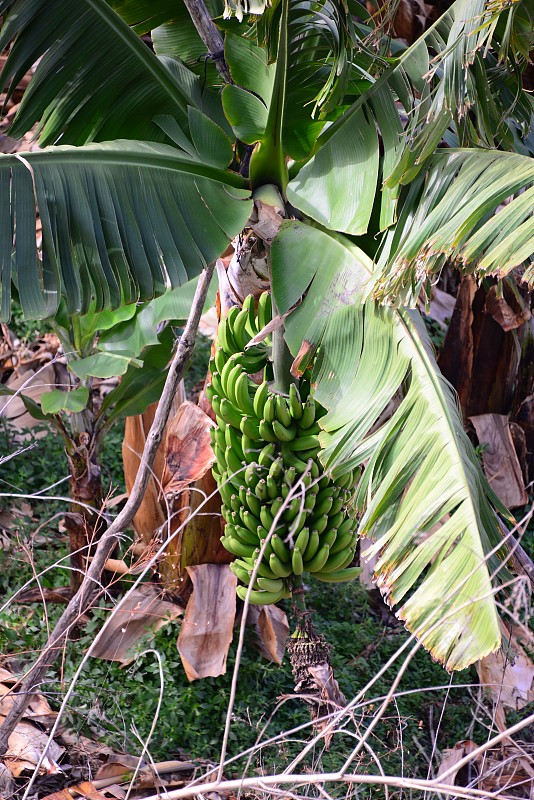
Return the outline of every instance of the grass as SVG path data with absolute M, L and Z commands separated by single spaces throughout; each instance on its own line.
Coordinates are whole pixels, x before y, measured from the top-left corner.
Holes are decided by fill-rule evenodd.
M 159 665 L 153 653 L 138 656 L 131 667 L 123 669 L 114 663 L 90 659 L 71 697 L 66 722 L 74 729 L 131 753 L 139 753 L 151 726 L 160 691 Z M 148 639 L 161 656 L 164 679 L 164 702 L 150 751 L 155 760 L 183 757 L 216 760 L 220 750 L 235 656 L 235 640 L 229 656 L 227 675 L 188 683 L 175 646 L 180 622 L 173 622 Z M 394 618 L 385 619 L 370 605 L 368 595 L 357 582 L 349 585 L 328 585 L 312 582 L 308 602 L 314 606 L 316 627 L 332 645 L 332 659 L 337 679 L 347 698 L 355 696 L 405 640 L 408 634 Z M 430 687 L 446 685 L 450 677 L 422 651 L 417 654 L 399 690 L 415 690 L 392 705 L 373 736 L 373 745 L 385 771 L 401 773 L 401 750 L 408 763 L 407 771 L 426 775 L 425 755 L 429 755 L 445 692 L 431 692 Z M 264 660 L 256 651 L 250 631 L 241 665 L 228 754 L 236 755 L 252 745 L 282 696 L 287 698 L 268 727 L 268 736 L 309 721 L 308 709 L 293 696 L 292 673 L 287 658 L 281 668 Z M 57 502 L 34 502 L 33 517 L 22 522 L 17 535 L 19 542 L 10 553 L 0 555 L 0 593 L 5 597 L 31 575 L 27 549 L 31 551 L 37 571 L 67 554 L 67 541 L 57 534 L 57 517 L 40 531 L 47 536 L 44 546 L 32 541 L 37 527 L 65 506 Z M 42 605 L 11 605 L 0 614 L 0 650 L 15 670 L 24 670 L 46 640 Z M 4 464 L 3 483 L 31 494 L 67 474 L 62 442 L 50 432 L 34 449 Z M 56 708 L 81 659 L 106 615 L 104 608 L 94 613 L 82 629 L 79 641 L 69 642 L 57 666 L 49 671 L 45 694 Z M 465 737 L 473 719 L 466 689 L 452 689 L 438 737 L 439 746 L 450 746 Z M 252 767 L 268 772 L 280 768 L 301 749 L 300 742 L 285 741 L 255 756 Z M 106 441 L 102 461 L 113 485 L 122 491 L 121 452 L 122 429 L 115 427 Z M 306 768 L 320 764 L 326 770 L 338 768 L 355 741 L 346 733 L 329 753 L 312 752 Z M 387 692 L 397 668 L 376 683 L 364 699 L 369 703 L 357 712 L 358 723 L 365 728 L 377 710 L 379 697 Z M 42 577 L 42 586 L 67 585 L 66 569 L 55 568 Z M 453 677 L 452 686 L 474 680 L 470 671 Z M 63 609 L 48 605 L 49 625 L 53 625 Z M 4 435 L 0 448 L 3 453 L 9 445 Z M 366 769 L 377 769 L 366 755 Z

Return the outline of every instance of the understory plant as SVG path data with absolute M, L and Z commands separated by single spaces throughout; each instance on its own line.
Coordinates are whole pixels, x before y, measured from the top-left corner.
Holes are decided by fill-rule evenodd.
M 351 507 L 358 511 L 358 536 L 366 536 L 368 554 L 377 556 L 375 572 L 378 587 L 406 625 L 447 669 L 460 669 L 499 647 L 501 637 L 495 594 L 508 577 L 501 567 L 508 556 L 498 515 L 506 515 L 484 477 L 464 430 L 452 389 L 439 373 L 417 306 L 446 261 L 478 276 L 504 277 L 521 264 L 525 281 L 531 281 L 534 171 L 529 135 L 533 103 L 521 86 L 531 44 L 532 8 L 523 0 L 501 5 L 493 0 L 456 0 L 411 46 L 392 40 L 385 25 L 376 26 L 362 5 L 335 0 L 277 0 L 264 10 L 239 2 L 224 9 L 218 2 L 159 0 L 2 0 L 0 47 L 10 49 L 0 81 L 10 92 L 31 66 L 37 64 L 11 129 L 12 137 L 36 127 L 42 150 L 0 156 L 0 208 L 1 314 L 7 320 L 13 283 L 27 318 L 54 316 L 63 303 L 67 316 L 91 314 L 152 298 L 195 277 L 235 239 L 238 258 L 263 278 L 269 275 L 273 305 L 268 382 L 273 394 L 289 400 L 292 385 L 308 381 L 313 402 L 319 405 L 317 461 L 335 486 L 350 485 Z M 35 212 L 43 224 L 42 246 L 35 246 Z M 366 466 L 356 487 L 353 479 L 361 465 Z

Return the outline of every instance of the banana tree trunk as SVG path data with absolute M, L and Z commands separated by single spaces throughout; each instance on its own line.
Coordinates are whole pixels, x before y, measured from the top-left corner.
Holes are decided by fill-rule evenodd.
M 76 592 L 82 583 L 87 561 L 95 549 L 105 525 L 105 518 L 102 512 L 103 504 L 101 469 L 99 462 L 99 453 L 96 444 L 94 431 L 83 430 L 68 439 L 66 448 L 70 474 L 70 495 L 72 499 L 70 510 L 65 516 L 65 526 L 69 535 L 70 553 L 70 583 L 72 594 Z

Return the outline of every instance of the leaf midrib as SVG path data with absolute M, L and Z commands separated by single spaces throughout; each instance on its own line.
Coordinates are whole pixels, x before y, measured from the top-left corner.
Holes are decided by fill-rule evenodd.
M 142 61 L 147 69 L 166 91 L 170 96 L 184 111 L 191 99 L 182 92 L 170 73 L 159 60 L 121 18 L 104 0 L 84 0 L 85 4 L 93 10 L 111 29 L 136 57 Z
M 146 143 L 140 143 L 143 147 L 132 151 L 132 141 L 126 140 L 128 149 L 118 150 L 114 141 L 113 149 L 108 145 L 91 144 L 79 147 L 67 145 L 47 148 L 36 151 L 0 156 L 0 166 L 19 167 L 25 162 L 29 164 L 42 162 L 46 166 L 53 164 L 81 165 L 92 164 L 122 166 L 133 166 L 143 169 L 163 169 L 173 172 L 180 172 L 210 179 L 238 189 L 248 189 L 248 182 L 236 173 L 188 159 L 179 153 L 148 152 Z
M 448 429 L 451 435 L 447 437 L 446 448 L 453 448 L 457 456 L 456 461 L 461 471 L 461 480 L 464 487 L 464 502 L 468 501 L 471 518 L 478 531 L 478 522 L 471 496 L 472 494 L 464 466 L 464 460 L 460 456 L 457 448 L 453 422 L 441 388 L 439 382 L 438 374 L 429 362 L 428 356 L 422 342 L 413 331 L 413 325 L 406 310 L 397 309 L 396 313 L 400 319 L 409 339 L 425 369 L 428 378 L 432 386 L 443 416 L 446 420 Z M 479 537 L 473 537 L 479 551 L 483 555 L 482 549 Z

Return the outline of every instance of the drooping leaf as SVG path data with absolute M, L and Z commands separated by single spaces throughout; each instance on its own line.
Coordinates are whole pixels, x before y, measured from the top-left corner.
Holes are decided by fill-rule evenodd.
M 61 297 L 65 297 L 68 313 L 85 313 L 91 306 L 97 311 L 147 299 L 188 281 L 225 250 L 229 240 L 242 229 L 250 213 L 245 182 L 240 176 L 205 164 L 170 146 L 126 141 L 77 147 L 55 147 L 25 154 L 0 156 L 0 226 L 5 234 L 0 241 L 0 260 L 3 265 L 1 292 L 1 317 L 9 318 L 12 279 L 17 282 L 21 305 L 27 318 L 40 318 L 55 314 Z M 36 255 L 35 211 L 40 215 L 43 233 L 42 262 Z M 14 248 L 14 260 L 11 268 L 11 253 Z
M 294 298 L 286 289 L 285 275 L 292 272 L 295 251 L 301 262 L 313 266 L 298 286 L 310 289 L 303 302 L 286 320 L 287 339 L 293 354 L 305 355 L 304 362 L 321 346 L 314 370 L 315 397 L 330 411 L 321 421 L 322 463 L 336 475 L 365 462 L 366 467 L 357 493 L 361 513 L 360 532 L 373 541 L 371 551 L 379 555 L 376 571 L 378 585 L 391 605 L 400 605 L 398 613 L 407 626 L 448 669 L 461 669 L 499 646 L 500 636 L 491 575 L 498 563 L 491 551 L 502 539 L 494 507 L 498 503 L 482 473 L 472 447 L 463 429 L 453 390 L 438 371 L 425 330 L 417 312 L 399 308 L 381 307 L 366 297 L 372 285 L 372 262 L 345 237 L 334 236 L 300 222 L 285 223 L 272 245 L 273 290 L 280 313 L 288 311 Z M 387 422 L 373 429 L 387 405 L 404 385 L 399 405 Z
M 158 336 L 160 323 L 170 321 L 179 324 L 186 320 L 189 314 L 196 286 L 198 281 L 194 279 L 183 286 L 167 292 L 161 296 L 137 308 L 137 312 L 134 318 L 116 326 L 99 337 L 98 348 L 105 353 L 119 353 L 123 356 L 137 358 L 145 348 L 157 344 L 159 340 Z M 209 307 L 214 304 L 216 290 L 214 282 L 210 288 L 206 300 L 205 307 Z
M 52 390 L 41 395 L 41 407 L 44 414 L 57 414 L 62 411 L 71 412 L 80 412 L 86 407 L 89 396 L 88 387 L 80 386 L 68 392 L 57 390 Z
M 466 149 L 462 150 L 439 150 L 432 159 L 429 172 L 412 183 L 406 196 L 390 248 L 383 252 L 380 262 L 381 273 L 378 294 L 395 296 L 405 288 L 409 289 L 422 283 L 448 260 L 480 276 L 491 274 L 503 277 L 534 253 L 534 161 L 527 156 L 499 151 Z

